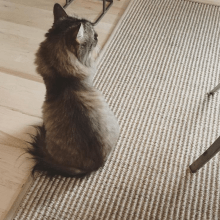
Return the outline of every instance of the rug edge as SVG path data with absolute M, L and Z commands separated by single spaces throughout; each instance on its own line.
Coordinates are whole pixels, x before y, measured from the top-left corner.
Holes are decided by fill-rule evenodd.
M 3 220 L 13 220 L 17 213 L 18 209 L 24 198 L 27 192 L 30 188 L 32 186 L 33 180 L 32 176 L 30 175 L 22 187 L 17 197 L 9 210 Z
M 97 59 L 96 60 L 96 64 L 98 65 L 101 61 L 103 57 L 103 55 L 106 51 L 106 49 L 107 49 L 115 34 L 122 22 L 122 21 L 126 15 L 131 6 L 134 1 L 135 0 L 130 0 L 130 2 L 128 4 L 126 9 L 125 10 L 123 14 L 116 25 L 112 32 L 110 36 L 107 40 L 104 46 L 100 52 L 100 53 Z

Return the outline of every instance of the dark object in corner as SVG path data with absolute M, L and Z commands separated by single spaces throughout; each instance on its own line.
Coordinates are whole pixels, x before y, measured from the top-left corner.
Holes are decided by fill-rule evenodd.
M 197 159 L 197 160 L 192 163 L 189 167 L 192 173 L 194 173 L 207 163 L 211 158 L 215 156 L 215 154 L 219 152 L 220 150 L 220 137 L 218 137 L 212 145 L 198 158 Z M 220 89 L 220 82 L 217 86 L 208 93 L 207 92 L 208 96 L 212 95 L 217 91 Z
M 198 170 L 204 165 L 213 157 L 220 151 L 220 137 L 203 153 L 196 161 L 195 161 L 190 165 L 190 169 L 192 173 L 194 173 Z
M 215 88 L 208 93 L 208 95 L 212 95 L 217 91 L 220 89 L 220 82 Z

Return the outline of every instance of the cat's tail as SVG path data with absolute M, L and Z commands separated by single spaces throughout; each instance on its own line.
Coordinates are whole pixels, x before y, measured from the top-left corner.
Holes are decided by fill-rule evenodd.
M 46 131 L 44 125 L 42 126 L 35 126 L 35 127 L 37 131 L 36 135 L 31 135 L 32 139 L 31 142 L 27 142 L 31 145 L 27 148 L 26 152 L 32 155 L 32 159 L 34 160 L 35 164 L 32 170 L 32 174 L 34 177 L 36 173 L 51 177 L 58 175 L 61 175 L 67 177 L 80 177 L 78 178 L 84 177 L 87 173 L 88 175 L 88 171 L 85 171 L 74 168 L 60 166 L 51 162 L 51 159 L 48 158 L 48 153 L 46 150 L 46 143 L 45 139 L 46 135 Z

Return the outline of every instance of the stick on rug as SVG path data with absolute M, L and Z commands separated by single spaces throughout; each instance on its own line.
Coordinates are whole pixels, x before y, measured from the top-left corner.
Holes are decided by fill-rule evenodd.
M 119 120 L 121 130 L 120 137 L 115 150 L 102 169 L 81 180 L 72 178 L 60 178 L 50 180 L 44 177 L 39 177 L 26 186 L 20 199 L 8 215 L 8 219 L 21 220 L 150 220 L 181 220 L 207 220 L 220 219 L 220 154 L 218 154 L 197 173 L 192 175 L 187 168 L 195 159 L 209 147 L 220 134 L 220 96 L 219 92 L 209 97 L 205 94 L 217 85 L 220 80 L 220 44 L 219 39 L 220 11 L 218 7 L 179 0 L 132 0 L 129 6 L 108 43 L 98 65 L 98 71 L 95 77 L 95 85 L 104 95 L 111 108 Z

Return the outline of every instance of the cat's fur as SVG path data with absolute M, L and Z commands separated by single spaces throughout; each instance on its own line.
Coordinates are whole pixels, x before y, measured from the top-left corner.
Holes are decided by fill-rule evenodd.
M 34 137 L 28 152 L 33 155 L 36 163 L 33 169 L 32 173 L 43 171 L 49 176 L 59 175 L 68 176 L 82 176 L 98 169 L 103 165 L 107 157 L 116 144 L 119 134 L 119 127 L 116 119 L 112 112 L 109 108 L 100 92 L 92 86 L 92 79 L 95 72 L 94 62 L 91 54 L 96 46 L 97 42 L 97 35 L 92 25 L 89 21 L 68 16 L 59 4 L 54 4 L 54 23 L 52 27 L 45 36 L 47 37 L 41 44 L 36 56 L 37 72 L 43 77 L 46 87 L 46 95 L 43 107 L 43 125 L 37 128 L 38 132 Z

